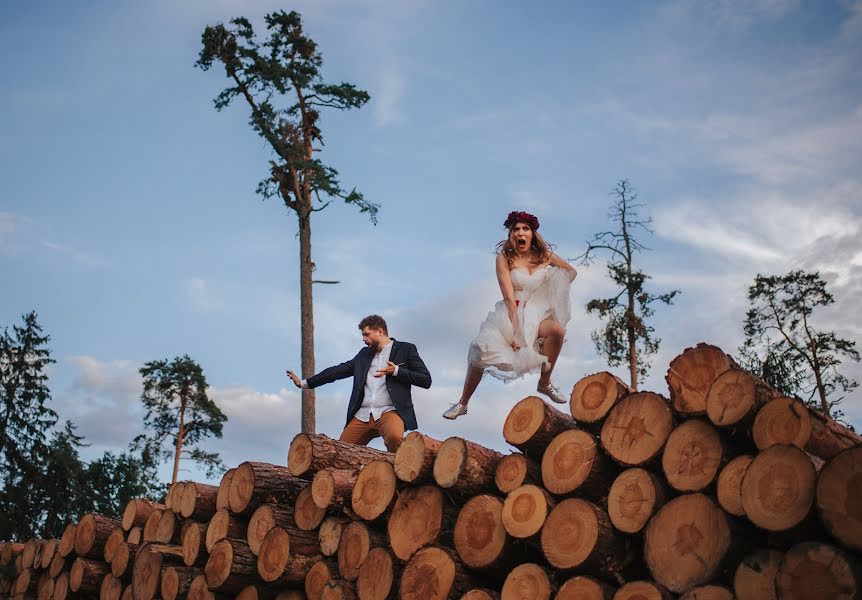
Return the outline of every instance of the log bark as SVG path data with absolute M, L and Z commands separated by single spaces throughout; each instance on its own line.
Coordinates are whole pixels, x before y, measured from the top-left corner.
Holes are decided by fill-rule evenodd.
M 595 502 L 603 503 L 613 482 L 621 469 L 601 451 L 598 439 L 585 430 L 571 429 L 558 434 L 549 444 L 542 458 L 541 469 L 543 486 L 550 492 L 557 495 L 567 495 L 572 493 Z
M 197 521 L 204 521 L 209 519 L 216 511 L 216 499 L 218 491 L 218 486 L 194 482 L 187 482 L 178 509 L 174 511 L 184 518 L 190 518 Z
M 570 411 L 573 418 L 578 422 L 579 426 L 596 432 L 600 430 L 601 424 L 613 407 L 624 398 L 632 393 L 631 388 L 619 378 L 608 372 L 600 372 L 583 378 L 576 383 L 571 396 Z
M 103 562 L 81 557 L 78 557 L 73 564 L 69 574 L 69 590 L 72 592 L 79 592 L 88 594 L 97 595 L 103 578 L 109 571 L 108 567 Z
M 381 460 L 394 461 L 394 456 L 390 453 L 363 446 L 356 445 L 334 440 L 324 435 L 301 433 L 294 437 L 291 443 L 288 456 L 288 468 L 293 475 L 310 479 L 320 470 L 327 468 L 352 470 L 356 471 L 372 460 Z
M 535 600 L 549 600 L 556 589 L 547 573 L 543 567 L 534 563 L 523 563 L 514 568 L 505 579 L 501 592 L 501 600 L 521 600 L 528 597 Z M 586 600 L 586 596 L 578 596 L 579 600 L 583 598 Z
M 395 597 L 395 584 L 400 578 L 401 569 L 386 548 L 377 547 L 371 549 L 360 567 L 356 581 L 356 589 L 359 600 L 388 600 Z
M 312 480 L 311 491 L 313 501 L 319 508 L 326 509 L 331 508 L 339 512 L 349 505 L 351 496 L 357 479 L 357 472 L 349 470 L 325 469 L 317 472 Z
M 647 525 L 644 544 L 644 557 L 655 580 L 673 592 L 678 593 L 707 582 L 716 575 L 731 544 L 731 532 L 725 513 L 703 494 L 695 493 L 673 499 L 660 509 Z
M 359 569 L 372 548 L 386 546 L 386 540 L 384 535 L 376 530 L 370 528 L 364 523 L 360 521 L 354 521 L 344 526 L 337 553 L 337 561 L 339 573 L 345 581 L 355 581 L 358 576 Z
M 195 577 L 201 574 L 201 570 L 188 567 L 172 566 L 168 566 L 162 573 L 160 585 L 161 600 L 173 600 L 186 597 L 189 591 L 191 584 Z
M 787 531 L 803 523 L 810 516 L 815 496 L 816 472 L 813 464 L 807 454 L 796 446 L 786 445 L 775 445 L 761 452 L 754 458 L 746 470 L 742 481 L 741 490 L 743 510 L 750 521 L 762 529 L 773 532 Z
M 641 468 L 632 468 L 624 471 L 617 477 L 611 487 L 607 502 L 609 518 L 615 527 L 623 533 L 634 534 L 641 532 L 643 528 L 652 516 L 669 498 L 667 487 L 663 480 L 651 472 Z
M 322 556 L 332 556 L 336 554 L 344 526 L 351 521 L 349 518 L 341 515 L 333 515 L 325 518 L 320 527 L 318 538 Z
M 496 451 L 459 437 L 449 437 L 441 446 L 436 456 L 433 472 L 435 480 L 439 486 L 466 497 L 473 496 L 496 489 L 494 479 L 496 468 L 503 455 Z
M 507 533 L 515 539 L 530 540 L 538 547 L 540 546 L 540 533 L 549 513 L 556 506 L 556 502 L 546 490 L 538 486 L 528 484 L 515 489 L 507 495 L 503 504 L 501 516 L 504 527 Z
M 700 419 L 689 419 L 673 429 L 668 438 L 662 456 L 662 469 L 670 486 L 680 492 L 693 492 L 703 490 L 712 484 L 725 460 L 725 450 L 718 432 L 712 424 Z
M 741 561 L 735 572 L 733 582 L 734 593 L 737 600 L 777 600 L 775 588 L 775 577 L 783 557 L 783 553 L 773 549 L 763 549 L 750 554 Z
M 545 448 L 555 436 L 568 429 L 576 428 L 577 424 L 572 417 L 553 407 L 537 396 L 529 396 L 517 403 L 510 411 L 504 423 L 503 432 L 504 439 L 511 445 L 517 448 L 526 456 L 537 462 L 541 461 Z
M 523 561 L 524 553 L 514 552 L 514 541 L 507 535 L 502 520 L 502 512 L 503 502 L 495 496 L 484 494 L 473 497 L 464 504 L 459 513 L 455 524 L 454 537 L 455 548 L 461 560 L 470 568 L 488 575 L 501 582 L 515 565 Z
M 706 397 L 706 413 L 710 421 L 718 427 L 728 427 L 739 430 L 746 430 L 750 429 L 756 413 L 769 401 L 781 394 L 770 387 L 759 378 L 742 369 L 732 368 L 720 374 L 711 385 Z
M 613 600 L 672 600 L 674 596 L 663 586 L 656 582 L 643 580 L 640 580 L 627 583 L 617 590 Z
M 301 529 L 309 531 L 316 529 L 322 522 L 326 515 L 326 509 L 322 509 L 315 504 L 313 500 L 310 485 L 300 492 L 296 499 L 294 510 L 294 519 L 297 526 Z
M 775 583 L 778 598 L 785 600 L 799 600 L 811 598 L 829 598 L 837 600 L 851 600 L 859 597 L 862 586 L 862 569 L 858 559 L 833 546 L 814 542 L 806 542 L 791 547 L 785 555 L 776 574 Z
M 396 500 L 396 478 L 392 461 L 374 460 L 362 467 L 356 478 L 351 498 L 351 506 L 354 513 L 362 519 L 372 521 L 387 517 Z
M 208 552 L 206 546 L 206 535 L 208 523 L 198 523 L 190 520 L 184 522 L 181 529 L 180 539 L 180 543 L 183 553 L 183 561 L 186 566 L 192 566 L 204 561 Z
M 216 498 L 216 510 L 227 509 L 229 508 L 229 494 L 231 482 L 235 471 L 235 469 L 229 469 L 223 476 L 218 487 Z
M 716 585 L 707 585 L 703 586 L 699 586 L 688 591 L 681 596 L 679 600 L 735 600 L 732 592 L 728 589 L 722 586 Z
M 227 509 L 219 509 L 210 520 L 207 527 L 205 543 L 207 552 L 211 552 L 216 543 L 226 538 L 237 539 L 244 539 L 248 525 L 247 521 L 237 516 L 231 515 Z
M 134 527 L 143 527 L 152 510 L 165 510 L 164 504 L 159 503 L 146 499 L 132 499 L 126 505 L 123 513 L 121 526 L 124 531 L 129 531 Z
M 79 557 L 88 557 L 102 559 L 104 555 L 104 546 L 113 529 L 120 525 L 119 521 L 106 516 L 93 513 L 86 513 L 77 524 L 75 535 L 74 550 Z
M 120 600 L 122 596 L 123 587 L 123 582 L 109 573 L 103 577 L 99 591 L 99 600 Z
M 405 488 L 400 493 L 387 523 L 389 541 L 392 551 L 398 559 L 406 561 L 420 548 L 432 544 L 451 546 L 453 541 L 454 524 L 457 518 L 457 508 L 443 493 L 441 489 L 431 484 L 422 486 Z
M 312 564 L 321 558 L 316 535 L 291 526 L 287 528 L 274 527 L 266 535 L 259 549 L 257 565 L 257 572 L 264 581 L 273 585 L 293 585 L 300 584 L 304 581 L 305 573 Z
M 246 539 L 252 552 L 257 556 L 261 544 L 269 531 L 276 526 L 286 528 L 295 526 L 294 515 L 294 511 L 292 507 L 288 505 L 280 505 L 268 503 L 262 505 L 256 509 L 249 520 L 247 530 Z
M 741 486 L 743 477 L 754 456 L 747 454 L 736 457 L 726 464 L 719 474 L 716 491 L 718 503 L 728 514 L 735 516 L 744 516 L 745 512 L 743 508 Z
M 299 479 L 291 474 L 287 467 L 260 462 L 245 462 L 238 466 L 231 480 L 229 492 L 229 505 L 231 513 L 249 516 L 261 505 L 265 503 L 282 503 L 286 504 L 294 502 L 299 492 L 307 486 L 307 482 Z
M 250 550 L 244 541 L 230 538 L 226 538 L 217 542 L 210 552 L 205 568 L 206 581 L 209 588 L 220 593 L 235 594 L 246 586 L 254 583 L 257 578 L 257 558 Z
M 138 548 L 136 545 L 132 545 L 122 541 L 115 550 L 113 559 L 111 563 L 111 573 L 113 577 L 127 581 L 131 579 L 134 563 Z
M 816 502 L 823 523 L 830 535 L 847 548 L 862 554 L 862 446 L 841 451 L 824 466 L 819 475 L 816 490 Z
M 671 405 L 676 412 L 683 415 L 697 415 L 706 413 L 706 397 L 710 387 L 717 377 L 735 365 L 730 357 L 717 347 L 700 342 L 696 347 L 687 349 L 671 361 L 666 379 L 670 392 Z
M 577 568 L 579 573 L 593 574 L 609 581 L 624 582 L 627 575 L 627 568 L 632 559 L 625 537 L 615 531 L 606 512 L 597 505 L 579 498 L 570 498 L 561 502 L 551 511 L 542 530 L 541 537 L 542 552 L 550 565 L 566 572 Z
M 626 397 L 613 408 L 602 426 L 601 441 L 604 450 L 615 460 L 626 467 L 644 465 L 657 458 L 673 428 L 673 418 L 667 400 L 660 395 L 650 392 L 639 392 Z
M 495 485 L 500 493 L 507 494 L 521 485 L 530 484 L 541 485 L 541 470 L 539 464 L 529 459 L 519 451 L 504 456 L 500 461 L 495 472 Z
M 433 476 L 433 466 L 436 454 L 442 442 L 416 431 L 411 431 L 404 439 L 395 454 L 394 463 L 395 473 L 399 480 L 409 484 L 418 485 L 431 481 Z
M 60 540 L 58 548 L 58 553 L 63 557 L 69 556 L 74 550 L 75 536 L 77 525 L 73 523 L 66 525 Z
M 435 546 L 430 546 L 417 551 L 403 569 L 399 587 L 399 599 L 404 600 L 444 600 L 448 598 L 459 598 L 474 587 L 481 587 L 481 581 L 471 574 L 455 553 L 448 549 Z

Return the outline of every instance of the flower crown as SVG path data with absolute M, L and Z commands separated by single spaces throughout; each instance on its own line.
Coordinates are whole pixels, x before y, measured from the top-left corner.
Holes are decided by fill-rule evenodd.
M 537 230 L 539 227 L 539 220 L 533 215 L 529 213 L 520 211 L 511 211 L 508 215 L 503 225 L 507 229 L 517 222 L 523 222 L 528 224 L 532 230 Z

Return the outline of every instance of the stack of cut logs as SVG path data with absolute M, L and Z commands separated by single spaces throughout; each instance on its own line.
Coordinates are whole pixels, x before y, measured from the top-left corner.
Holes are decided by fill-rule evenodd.
M 291 443 L 287 467 L 248 461 L 227 472 L 218 487 L 188 481 L 172 485 L 163 504 L 133 499 L 120 519 L 90 513 L 67 527 L 61 539 L 0 544 L 0 596 L 16 598 L 218 598 L 407 600 L 463 599 L 574 600 L 850 599 L 862 597 L 862 439 L 851 430 L 774 391 L 713 346 L 701 344 L 674 358 L 668 371 L 669 398 L 653 392 L 633 392 L 611 373 L 590 374 L 573 387 L 569 416 L 532 395 L 516 404 L 505 421 L 503 437 L 519 451 L 506 455 L 457 436 L 440 441 L 413 431 L 395 454 L 338 442 L 322 435 L 298 434 Z

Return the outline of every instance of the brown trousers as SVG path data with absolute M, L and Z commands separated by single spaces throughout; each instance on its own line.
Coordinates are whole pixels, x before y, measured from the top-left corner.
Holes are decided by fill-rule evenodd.
M 373 415 L 368 422 L 361 421 L 355 417 L 348 423 L 340 436 L 339 440 L 355 444 L 366 445 L 373 439 L 382 436 L 386 447 L 389 452 L 395 452 L 400 445 L 404 432 L 404 424 L 402 419 L 394 409 L 382 414 L 375 420 Z

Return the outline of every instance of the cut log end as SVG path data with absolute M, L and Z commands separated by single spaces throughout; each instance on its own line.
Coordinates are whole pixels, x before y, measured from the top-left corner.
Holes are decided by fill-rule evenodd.
M 730 514 L 736 516 L 744 516 L 745 512 L 742 502 L 742 493 L 741 488 L 742 480 L 747 469 L 754 457 L 751 455 L 740 455 L 729 462 L 721 471 L 718 478 L 717 487 L 717 499 L 721 507 Z
M 743 559 L 738 566 L 734 574 L 733 586 L 735 595 L 737 600 L 776 600 L 775 583 L 775 577 L 784 554 L 777 550 L 765 549 L 754 552 Z
M 816 490 L 817 505 L 826 528 L 833 536 L 848 548 L 862 554 L 862 446 L 842 451 L 829 461 L 821 470 Z
M 862 571 L 857 560 L 835 547 L 815 542 L 805 542 L 792 547 L 788 550 L 776 574 L 775 581 L 777 596 L 783 600 L 804 600 L 826 598 L 838 600 L 851 600 L 858 597 L 862 583 Z
M 400 493 L 387 524 L 388 535 L 392 550 L 399 559 L 407 560 L 420 548 L 434 541 L 440 533 L 442 524 L 444 499 L 443 492 L 436 486 L 427 485 L 416 487 L 408 487 Z
M 542 528 L 549 512 L 553 507 L 550 502 L 546 492 L 538 486 L 527 484 L 516 489 L 508 494 L 503 504 L 501 518 L 506 531 L 514 538 L 528 538 L 537 534 Z
M 255 484 L 255 474 L 252 465 L 246 462 L 238 466 L 234 471 L 228 493 L 228 501 L 231 512 L 240 513 L 244 511 L 253 497 Z
M 592 554 L 599 539 L 599 524 L 594 510 L 588 502 L 574 497 L 563 501 L 555 507 L 548 517 L 541 533 L 541 544 L 543 553 L 551 565 L 559 569 L 571 569 L 579 566 Z
M 396 486 L 396 478 L 393 466 L 389 461 L 375 460 L 364 466 L 359 473 L 356 479 L 351 500 L 353 511 L 361 518 L 369 521 L 378 518 L 390 507 L 394 499 Z
M 359 569 L 356 584 L 358 595 L 361 600 L 386 600 L 390 596 L 395 579 L 394 562 L 391 555 L 386 549 L 379 547 L 371 549 Z
M 657 509 L 666 500 L 666 493 L 658 478 L 645 469 L 637 468 L 632 468 L 624 471 L 616 478 L 610 489 L 608 499 L 608 514 L 615 527 L 622 532 L 631 534 L 640 532 Z
M 324 560 L 321 560 L 316 562 L 311 566 L 306 574 L 304 582 L 304 588 L 307 598 L 319 598 L 326 584 L 333 580 L 334 575 L 330 567 L 330 563 Z
M 560 588 L 553 600 L 610 600 L 614 597 L 615 589 L 609 585 L 598 580 L 587 576 L 575 576 L 566 581 Z
M 616 403 L 627 395 L 631 393 L 631 389 L 617 377 L 608 372 L 601 372 L 583 378 L 576 383 L 571 394 L 570 405 L 571 415 L 579 422 L 590 424 L 598 422 L 605 418 Z
M 518 566 L 509 573 L 504 582 L 501 593 L 501 600 L 520 600 L 528 598 L 535 600 L 549 600 L 553 590 L 548 575 L 541 566 L 531 563 L 525 563 Z M 582 597 L 587 600 L 587 596 Z
M 433 465 L 433 460 L 441 442 L 412 430 L 403 440 L 395 454 L 394 465 L 395 473 L 398 479 L 407 483 L 419 483 L 420 479 L 428 476 Z
M 356 521 L 348 524 L 343 530 L 337 554 L 339 572 L 346 581 L 355 581 L 358 576 L 359 570 L 371 549 L 372 543 L 368 527 L 361 522 Z
M 464 440 L 456 437 L 451 437 L 444 441 L 441 445 L 437 453 L 434 464 L 433 471 L 434 479 L 440 487 L 447 488 L 454 486 L 461 474 L 467 457 L 467 448 Z
M 710 387 L 706 397 L 706 413 L 711 422 L 717 426 L 724 427 L 735 425 L 755 409 L 757 385 L 754 376 L 742 369 L 730 369 L 718 375 Z
M 732 364 L 731 360 L 720 348 L 702 343 L 693 348 L 689 348 L 671 361 L 666 377 L 674 410 L 679 413 L 688 415 L 703 414 L 706 410 L 706 398 L 709 389 L 719 375 L 731 368 Z
M 669 435 L 662 457 L 662 468 L 669 484 L 679 492 L 689 492 L 702 490 L 715 479 L 723 458 L 723 449 L 720 437 L 714 426 L 700 419 L 691 419 L 676 427 Z
M 778 397 L 765 404 L 758 412 L 752 427 L 752 436 L 758 449 L 763 450 L 777 444 L 788 444 L 804 448 L 811 436 L 812 426 L 810 414 L 806 406 L 798 399 L 786 397 Z
M 506 533 L 502 520 L 502 503 L 497 497 L 489 495 L 480 495 L 472 498 L 461 508 L 455 525 L 454 538 L 454 543 L 459 555 L 466 565 L 473 568 L 480 569 L 489 565 L 498 558 L 506 542 Z
M 612 600 L 672 600 L 673 597 L 668 590 L 656 582 L 639 580 L 627 583 L 618 589 Z
M 555 436 L 543 454 L 541 465 L 542 480 L 544 487 L 554 494 L 567 494 L 577 489 L 590 475 L 594 462 L 599 459 L 599 451 L 596 438 L 591 434 L 583 430 L 571 429 Z
M 311 465 L 313 457 L 313 447 L 310 437 L 306 434 L 299 433 L 295 436 L 290 445 L 288 456 L 288 467 L 290 471 L 294 476 L 301 477 L 307 472 Z
M 690 590 L 681 596 L 679 600 L 735 600 L 733 592 L 722 586 L 714 585 L 698 586 Z
M 279 527 L 273 527 L 266 535 L 259 549 L 257 567 L 258 575 L 266 582 L 274 582 L 281 576 L 290 557 L 290 536 L 285 530 Z
M 679 593 L 706 582 L 715 574 L 731 542 L 730 530 L 725 513 L 707 497 L 696 493 L 678 497 L 664 505 L 647 525 L 644 546 L 644 554 L 647 564 L 655 579 L 671 591 Z
M 236 469 L 229 469 L 223 476 L 218 488 L 216 496 L 216 511 L 229 508 L 229 495 L 230 487 L 235 470 Z
M 495 474 L 495 484 L 501 493 L 507 494 L 525 483 L 537 483 L 531 480 L 535 478 L 535 473 L 531 474 L 531 469 L 535 469 L 535 466 L 531 467 L 531 462 L 522 453 L 513 453 L 504 456 L 498 465 Z
M 761 452 L 752 460 L 745 472 L 741 487 L 742 502 L 745 515 L 758 527 L 775 532 L 788 530 L 802 522 L 810 512 L 814 501 L 816 473 L 810 458 L 801 450 L 795 446 L 787 445 L 775 445 Z
M 439 548 L 433 547 L 428 547 L 417 552 L 403 570 L 399 588 L 399 597 L 403 600 L 445 600 L 449 595 L 456 573 L 456 566 L 448 554 Z
M 509 413 L 504 423 L 503 432 L 504 439 L 515 447 L 527 443 L 543 424 L 545 415 L 545 402 L 537 396 L 529 396 L 516 404 Z
M 638 466 L 656 457 L 664 445 L 673 427 L 673 418 L 666 399 L 657 394 L 649 392 L 639 392 L 626 397 L 614 407 L 602 426 L 601 437 L 602 446 L 616 461 L 626 466 Z
M 296 498 L 295 511 L 294 515 L 296 524 L 300 529 L 308 531 L 316 529 L 326 516 L 326 509 L 323 509 L 316 505 L 313 499 L 310 485 L 301 491 Z

